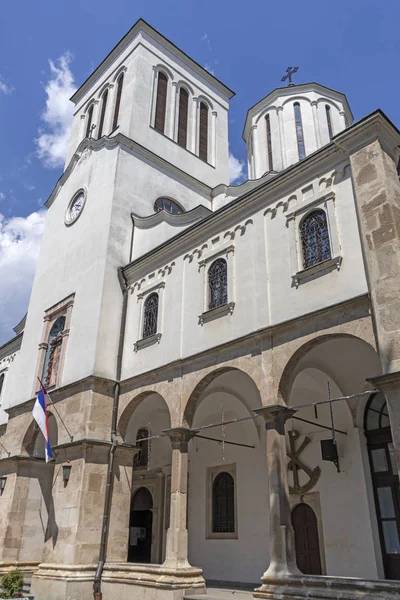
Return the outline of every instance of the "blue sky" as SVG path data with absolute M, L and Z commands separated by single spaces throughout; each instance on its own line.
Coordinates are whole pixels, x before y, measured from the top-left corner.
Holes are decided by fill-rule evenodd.
M 400 3 L 390 0 L 384 3 L 371 0 L 337 0 L 333 3 L 312 0 L 277 2 L 265 0 L 220 0 L 196 2 L 192 0 L 81 0 L 14 0 L 3 4 L 0 25 L 0 344 L 12 335 L 12 328 L 26 311 L 44 217 L 43 205 L 62 171 L 60 166 L 70 114 L 67 97 L 73 87 L 82 83 L 138 18 L 142 17 L 236 92 L 231 104 L 229 123 L 230 150 L 239 161 L 245 162 L 245 150 L 241 135 L 247 109 L 273 89 L 282 85 L 280 81 L 288 65 L 300 65 L 294 80 L 298 83 L 314 81 L 346 93 L 356 121 L 379 107 L 400 127 L 399 98 L 400 85 L 398 75 Z

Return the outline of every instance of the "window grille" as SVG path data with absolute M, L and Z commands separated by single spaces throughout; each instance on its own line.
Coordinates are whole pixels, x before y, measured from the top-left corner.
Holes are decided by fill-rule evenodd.
M 121 100 L 124 75 L 122 72 L 117 81 L 117 89 L 115 105 L 114 112 L 112 130 L 116 129 L 117 125 L 118 127 L 118 122 L 120 107 Z
M 209 269 L 208 273 L 209 295 L 209 310 L 217 307 L 226 304 L 228 300 L 227 295 L 227 263 L 225 259 L 220 258 L 213 262 Z
M 49 387 L 57 384 L 57 376 L 60 368 L 61 352 L 63 340 L 63 334 L 66 320 L 65 316 L 60 316 L 54 323 L 50 331 L 47 344 L 47 348 L 44 363 L 42 375 L 42 380 L 45 386 L 45 387 Z
M 104 124 L 106 110 L 108 97 L 108 90 L 106 90 L 103 95 L 102 98 L 102 104 L 100 120 L 99 127 L 98 136 L 99 140 L 102 137 Z
M 144 466 L 144 467 L 148 466 L 149 458 L 149 440 L 145 438 L 149 438 L 149 430 L 146 428 L 140 428 L 137 433 L 136 440 L 136 446 L 140 448 L 139 453 L 135 455 L 134 462 L 134 466 Z
M 158 307 L 159 302 L 159 298 L 157 293 L 152 293 L 146 300 L 144 306 L 144 314 L 143 335 L 143 339 L 153 335 L 157 333 Z
M 325 107 L 326 113 L 327 122 L 329 135 L 329 139 L 332 140 L 333 136 L 333 132 L 331 116 L 331 111 L 330 106 L 326 105 Z
M 296 102 L 294 105 L 295 122 L 297 142 L 299 158 L 299 160 L 303 160 L 305 157 L 305 148 L 303 130 L 301 112 L 300 104 Z
M 177 203 L 170 199 L 166 198 L 158 198 L 154 204 L 154 208 L 155 212 L 159 212 L 163 210 L 170 213 L 175 214 L 180 214 L 184 212 L 184 211 Z
M 273 169 L 273 162 L 272 149 L 271 132 L 270 117 L 268 114 L 266 117 L 266 122 L 267 142 L 268 162 L 269 170 L 272 171 Z
M 212 491 L 212 533 L 235 533 L 235 516 L 234 493 L 234 480 L 231 474 L 227 472 L 221 472 L 214 479 Z
M 300 231 L 303 255 L 304 268 L 310 267 L 331 258 L 331 253 L 328 229 L 327 224 L 326 215 L 323 210 L 315 210 L 308 215 L 302 222 L 300 227 Z

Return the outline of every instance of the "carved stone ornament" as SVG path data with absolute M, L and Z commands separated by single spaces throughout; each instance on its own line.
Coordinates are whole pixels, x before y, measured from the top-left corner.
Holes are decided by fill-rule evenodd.
M 299 432 L 295 430 L 289 430 L 288 433 L 289 436 L 290 450 L 287 450 L 287 455 L 290 459 L 288 463 L 288 471 L 293 471 L 293 487 L 289 486 L 289 490 L 290 494 L 296 494 L 301 495 L 307 493 L 315 486 L 319 479 L 321 472 L 320 468 L 318 466 L 312 469 L 305 465 L 299 458 L 302 453 L 311 441 L 309 437 L 305 436 L 303 441 L 296 451 L 296 442 L 300 436 Z M 299 471 L 303 470 L 309 477 L 309 481 L 301 487 L 299 479 Z

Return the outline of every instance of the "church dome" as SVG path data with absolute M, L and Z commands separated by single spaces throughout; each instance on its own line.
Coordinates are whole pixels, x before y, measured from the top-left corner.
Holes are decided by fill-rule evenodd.
M 344 94 L 316 83 L 308 83 L 299 85 L 290 85 L 284 88 L 278 88 L 261 100 L 248 111 L 243 134 L 247 147 L 249 179 L 256 179 L 271 171 L 280 171 L 298 162 L 330 142 L 334 136 L 352 124 L 353 116 Z

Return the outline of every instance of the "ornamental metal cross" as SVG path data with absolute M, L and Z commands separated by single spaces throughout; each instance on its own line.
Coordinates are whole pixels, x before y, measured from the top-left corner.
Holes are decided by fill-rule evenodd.
M 288 466 L 288 470 L 293 472 L 293 487 L 289 486 L 289 490 L 291 494 L 304 494 L 314 487 L 320 476 L 321 472 L 318 466 L 312 469 L 305 465 L 299 458 L 299 457 L 311 441 L 306 435 L 301 445 L 296 450 L 295 443 L 300 435 L 298 431 L 294 430 L 288 431 L 290 446 L 290 450 L 287 450 L 287 455 L 289 459 Z M 300 470 L 304 471 L 309 478 L 308 482 L 302 486 L 300 485 L 299 476 L 299 472 Z
M 286 75 L 283 76 L 281 80 L 283 82 L 285 82 L 287 78 L 289 81 L 288 85 L 294 85 L 292 81 L 292 77 L 294 73 L 296 73 L 299 67 L 297 66 L 293 67 L 289 66 L 286 70 Z

